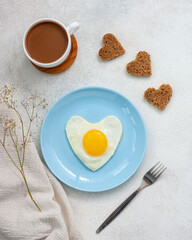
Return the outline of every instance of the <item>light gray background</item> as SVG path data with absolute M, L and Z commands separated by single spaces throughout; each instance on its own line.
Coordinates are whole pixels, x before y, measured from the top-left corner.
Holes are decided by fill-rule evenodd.
M 86 240 L 106 240 L 110 239 L 119 240 L 148 240 L 171 239 L 175 240 L 192 239 L 192 143 L 192 0 L 187 0 L 145 0 L 126 1 L 80 0 L 76 1 L 58 0 L 48 1 L 32 0 L 20 0 L 16 1 L 0 0 L 0 83 L 14 83 L 19 88 L 21 97 L 28 95 L 36 90 L 48 100 L 48 108 L 63 95 L 77 88 L 87 86 L 103 86 L 116 90 L 131 100 L 139 110 L 145 122 L 148 136 L 146 154 L 141 166 L 133 177 L 122 185 L 110 191 L 99 193 L 87 193 L 78 191 L 62 184 L 68 195 L 80 228 Z M 78 56 L 72 67 L 65 72 L 57 75 L 50 75 L 42 73 L 35 69 L 25 56 L 22 47 L 22 38 L 25 30 L 33 21 L 45 17 L 55 18 L 67 24 L 78 21 L 82 24 L 79 30 L 75 35 L 78 43 Z M 169 168 L 158 182 L 143 191 L 120 216 L 101 233 L 96 235 L 95 230 L 114 208 L 138 187 L 144 173 L 157 161 L 161 161 Z M 143 93 L 149 87 L 157 88 L 163 83 L 169 83 L 173 89 L 173 96 L 166 109 L 162 112 L 157 110 L 143 99 Z M 124 55 L 110 62 L 101 62 L 98 57 L 98 51 L 102 46 L 102 36 L 110 31 L 119 39 L 126 51 Z M 144 50 L 150 53 L 152 62 L 152 76 L 148 78 L 138 78 L 130 76 L 126 73 L 126 64 L 134 59 L 139 50 Z M 35 136 L 35 143 L 39 151 L 39 136 L 40 128 L 37 128 Z M 39 114 L 44 117 L 43 113 Z

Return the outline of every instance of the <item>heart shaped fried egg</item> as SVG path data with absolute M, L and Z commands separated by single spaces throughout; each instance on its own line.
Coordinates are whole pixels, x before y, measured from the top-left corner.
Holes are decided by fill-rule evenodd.
M 83 118 L 79 116 L 74 116 L 70 118 L 66 125 L 66 134 L 69 142 L 74 152 L 77 156 L 87 167 L 93 171 L 97 170 L 105 164 L 113 155 L 120 141 L 122 134 L 123 130 L 122 125 L 120 121 L 117 117 L 111 115 L 96 123 L 91 123 L 87 121 Z

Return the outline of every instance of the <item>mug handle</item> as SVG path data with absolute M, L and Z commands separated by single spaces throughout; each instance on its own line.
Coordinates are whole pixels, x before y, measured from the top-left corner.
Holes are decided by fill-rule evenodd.
M 78 22 L 73 22 L 73 23 L 68 26 L 67 25 L 67 30 L 69 33 L 71 35 L 78 30 L 78 29 L 80 25 Z

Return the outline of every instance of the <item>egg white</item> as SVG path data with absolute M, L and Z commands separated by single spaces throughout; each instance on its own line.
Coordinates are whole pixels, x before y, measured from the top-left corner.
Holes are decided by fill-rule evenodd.
M 74 152 L 77 156 L 87 167 L 93 171 L 97 170 L 105 164 L 113 155 L 118 145 L 122 135 L 123 130 L 122 125 L 120 121 L 117 117 L 111 115 L 105 118 L 99 122 L 97 123 L 90 123 L 83 118 L 79 116 L 74 116 L 70 118 L 66 125 L 66 134 L 69 142 Z M 89 131 L 95 129 L 99 130 L 104 133 L 107 139 L 107 143 L 108 143 L 106 151 L 101 155 L 99 156 L 92 156 L 88 155 L 84 149 L 83 144 L 83 138 L 85 134 Z

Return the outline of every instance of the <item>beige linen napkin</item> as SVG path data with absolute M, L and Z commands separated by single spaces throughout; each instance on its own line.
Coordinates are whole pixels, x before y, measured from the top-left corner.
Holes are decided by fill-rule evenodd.
M 26 176 L 32 195 L 42 210 L 40 213 L 29 196 L 25 185 L 21 175 L 8 157 L 0 143 L 0 239 L 4 240 L 8 239 L 15 240 L 17 239 L 22 240 L 42 239 L 55 240 L 81 240 L 82 238 L 78 231 L 74 221 L 71 208 L 65 192 L 58 180 L 51 174 L 43 164 L 40 159 L 33 143 L 30 143 L 27 147 L 24 168 Z M 7 115 L 10 119 L 12 118 L 17 119 L 13 111 L 9 109 L 2 103 L 0 106 L 0 115 Z M 15 154 L 14 148 L 9 147 L 10 154 Z M 2 140 L 3 129 L 0 125 L 0 136 Z

